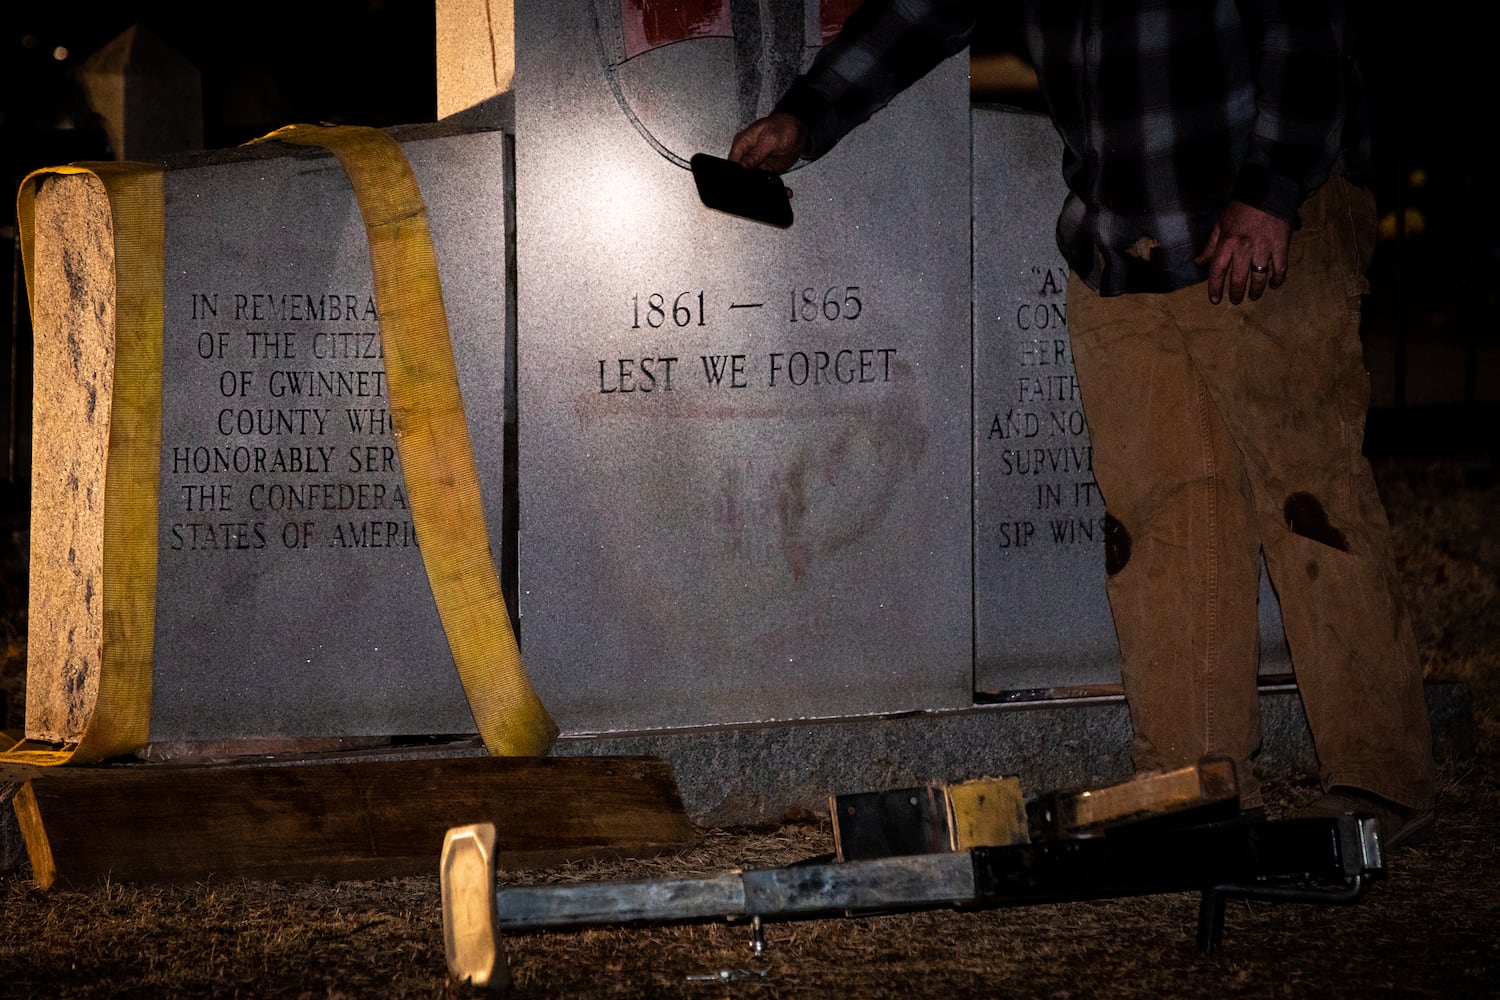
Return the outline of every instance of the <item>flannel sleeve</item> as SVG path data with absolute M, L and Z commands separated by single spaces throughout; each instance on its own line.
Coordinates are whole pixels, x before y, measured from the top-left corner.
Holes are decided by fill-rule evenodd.
M 1339 153 L 1346 112 L 1341 31 L 1337 30 L 1334 14 L 1322 0 L 1240 0 L 1256 62 L 1257 112 L 1247 157 L 1233 188 L 1233 198 L 1293 222 L 1302 200 L 1325 181 Z
M 946 59 L 968 46 L 977 14 L 974 0 L 866 0 L 849 17 L 837 37 L 823 47 L 806 73 L 798 77 L 774 109 L 794 116 L 808 128 L 809 139 L 806 159 L 815 159 L 825 154 L 847 133 L 870 118 L 898 94 Z

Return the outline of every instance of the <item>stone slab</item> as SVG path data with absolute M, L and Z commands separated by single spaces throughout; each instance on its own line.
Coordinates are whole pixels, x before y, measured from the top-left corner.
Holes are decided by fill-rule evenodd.
M 1062 143 L 1046 116 L 1009 109 L 977 106 L 973 112 L 974 184 L 975 686 L 992 697 L 1119 682 L 1119 651 L 1105 593 L 1103 542 L 1104 503 L 1092 474 L 1092 451 L 1067 330 L 1066 291 L 1069 270 L 1056 245 L 1055 224 L 1066 192 L 1061 175 Z M 1290 665 L 1275 595 L 1263 571 L 1260 594 L 1262 673 L 1286 673 Z
M 435 0 L 437 116 L 444 119 L 509 90 L 515 70 L 513 4 L 508 0 Z
M 165 174 L 166 264 L 157 604 L 150 738 L 153 742 L 474 732 L 474 724 L 439 621 L 408 512 L 384 386 L 384 366 L 364 226 L 343 168 L 329 153 L 270 146 L 172 160 Z M 398 135 L 426 201 L 494 558 L 502 538 L 508 300 L 506 206 L 511 194 L 507 135 L 430 127 L 404 130 Z M 27 671 L 55 687 L 60 663 L 33 660 Z M 39 410 L 39 433 L 69 434 Z M 54 544 L 32 560 L 59 560 Z M 36 509 L 34 521 L 60 514 Z
M 108 451 L 115 343 L 115 278 L 113 237 L 107 191 L 93 175 L 76 174 L 47 179 L 36 193 L 32 279 L 29 290 L 33 331 L 33 461 L 31 465 L 25 735 L 40 740 L 62 741 L 79 737 L 97 695 L 103 619 L 102 602 L 94 598 L 102 586 L 104 473 Z
M 700 23 L 631 20 L 641 4 L 594 4 L 518 3 L 516 91 L 520 452 L 520 641 L 539 692 L 565 732 L 735 723 L 965 706 L 972 701 L 969 557 L 969 164 L 966 59 L 958 56 L 899 98 L 820 161 L 788 173 L 796 222 L 784 231 L 704 209 L 685 163 L 697 151 L 723 155 L 737 127 L 768 107 L 793 69 L 765 31 L 731 30 L 728 3 Z M 755 7 L 791 16 L 797 64 L 822 41 L 817 5 L 774 3 Z
M 473 722 L 437 615 L 408 510 L 383 387 L 384 370 L 364 225 L 343 170 L 332 155 L 171 171 L 167 177 L 168 250 L 161 547 L 153 740 L 188 740 L 230 736 L 390 735 L 473 731 Z M 480 132 L 403 143 L 426 204 L 495 560 L 502 540 L 507 307 L 505 216 L 509 194 L 504 133 Z M 202 531 L 178 526 L 203 523 L 251 525 L 230 535 L 234 545 L 198 547 Z M 232 511 L 201 510 L 203 487 L 229 487 Z M 260 450 L 287 458 L 289 468 L 258 470 Z M 235 671 L 224 671 L 225 650 L 234 650 Z

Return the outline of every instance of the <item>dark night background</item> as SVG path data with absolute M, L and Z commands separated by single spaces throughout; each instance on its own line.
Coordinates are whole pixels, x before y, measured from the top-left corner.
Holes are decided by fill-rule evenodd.
M 1500 873 L 1494 844 L 1500 809 L 1495 637 L 1497 449 L 1493 428 L 1500 413 L 1500 308 L 1492 275 L 1500 261 L 1500 157 L 1491 148 L 1491 41 L 1470 5 L 1387 5 L 1345 0 L 1365 16 L 1363 63 L 1374 115 L 1377 201 L 1384 224 L 1363 319 L 1375 393 L 1366 451 L 1396 459 L 1377 463 L 1404 519 L 1397 540 L 1403 579 L 1414 596 L 1419 638 L 1434 675 L 1473 685 L 1478 749 L 1443 764 L 1437 842 L 1400 856 L 1398 874 L 1356 907 L 1284 906 L 1235 900 L 1226 948 L 1212 959 L 1190 952 L 1197 901 L 1168 896 L 976 913 L 889 914 L 870 921 L 818 922 L 772 937 L 770 980 L 717 992 L 761 996 L 820 987 L 825 995 L 972 995 L 1180 997 L 1500 997 L 1500 948 L 1494 932 Z M 324 121 L 381 127 L 432 120 L 436 111 L 435 0 L 260 0 L 251 4 L 78 0 L 31 4 L 0 2 L 0 259 L 8 268 L 0 287 L 0 606 L 0 650 L 2 728 L 20 730 L 26 641 L 26 528 L 29 523 L 30 337 L 15 241 L 15 189 L 31 169 L 110 156 L 103 136 L 70 82 L 73 69 L 136 22 L 182 53 L 201 73 L 206 148 L 231 147 L 290 123 Z M 161 889 L 107 881 L 96 891 L 43 893 L 21 875 L 0 882 L 9 935 L 0 931 L 0 996 L 475 996 L 445 981 L 436 879 L 282 885 L 246 880 Z M 709 995 L 682 974 L 742 962 L 745 933 L 729 926 L 651 931 L 529 935 L 512 958 L 527 996 Z M 753 860 L 783 864 L 825 847 L 822 829 L 799 823 L 770 835 L 711 837 L 688 864 L 719 871 Z M 975 55 L 1012 51 L 1014 34 L 998 17 L 975 39 Z M 664 868 L 590 866 L 547 878 L 660 876 Z M 1024 92 L 979 90 L 975 99 L 1027 103 Z
M 1385 221 L 1366 312 L 1373 380 L 1372 447 L 1494 448 L 1466 430 L 1483 426 L 1500 403 L 1496 293 L 1490 276 L 1500 257 L 1495 204 L 1500 178 L 1478 111 L 1493 93 L 1482 33 L 1438 4 L 1397 16 L 1382 5 L 1360 5 L 1364 68 L 1374 117 L 1377 198 Z M 81 1 L 46 5 L 8 4 L 0 17 L 4 80 L 0 125 L 0 155 L 10 208 L 0 222 L 5 250 L 14 256 L 13 192 L 29 170 L 78 160 L 109 158 L 107 143 L 70 80 L 80 62 L 136 22 L 180 52 L 202 75 L 205 148 L 234 146 L 290 122 L 319 121 L 379 126 L 428 121 L 436 115 L 435 3 L 429 0 L 271 0 L 245 5 Z M 18 347 L 16 366 L 0 358 L 0 367 L 23 368 L 29 351 L 18 275 L 7 286 L 0 345 Z M 1014 36 L 1004 15 L 994 15 L 975 41 L 976 55 L 1014 50 Z M 2 431 L 24 430 L 29 401 L 22 371 L 8 390 Z M 976 100 L 1027 101 L 1025 94 L 976 90 Z
M 207 148 L 235 145 L 293 121 L 322 121 L 379 126 L 431 120 L 436 109 L 435 6 L 433 0 L 265 0 L 251 4 L 185 4 L 173 2 L 84 0 L 46 5 L 9 5 L 3 15 L 4 124 L 7 159 L 25 154 L 29 132 L 43 149 L 49 142 L 64 146 L 69 139 L 51 134 L 69 113 L 67 72 L 134 23 L 140 23 L 183 55 L 201 72 L 203 88 Z M 54 58 L 58 46 L 66 49 L 66 59 Z

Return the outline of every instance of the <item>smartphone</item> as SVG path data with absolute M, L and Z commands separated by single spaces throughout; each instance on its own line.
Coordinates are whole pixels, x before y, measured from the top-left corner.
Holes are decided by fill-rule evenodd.
M 778 174 L 755 168 L 748 168 L 729 160 L 699 152 L 691 157 L 690 165 L 703 205 L 713 209 L 781 228 L 791 227 L 793 219 L 789 195 Z

